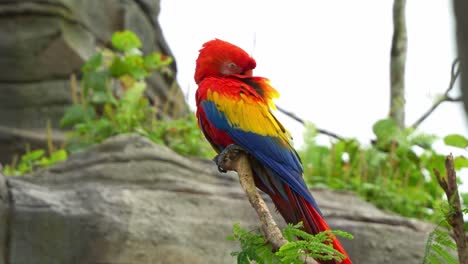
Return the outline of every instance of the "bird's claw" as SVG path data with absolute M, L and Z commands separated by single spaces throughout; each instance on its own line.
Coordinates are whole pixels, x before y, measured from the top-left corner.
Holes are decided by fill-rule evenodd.
M 222 154 L 219 154 L 217 155 L 212 159 L 215 163 L 217 165 L 218 171 L 222 173 L 226 173 L 228 171 L 224 169 L 219 165 L 219 161 L 222 160 L 221 155 Z
M 213 158 L 213 160 L 217 165 L 218 171 L 224 173 L 228 171 L 221 166 L 223 165 L 225 161 L 232 158 L 232 154 L 237 154 L 240 152 L 246 152 L 243 148 L 235 144 L 230 144 L 220 153 Z

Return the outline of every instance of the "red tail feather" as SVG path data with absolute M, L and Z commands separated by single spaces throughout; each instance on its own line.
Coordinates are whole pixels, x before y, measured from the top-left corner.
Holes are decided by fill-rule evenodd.
M 304 198 L 299 196 L 294 192 L 284 183 L 284 188 L 290 201 L 286 201 L 278 191 L 274 193 L 267 191 L 281 215 L 282 215 L 286 222 L 295 224 L 301 221 L 303 222 L 305 231 L 311 234 L 316 234 L 330 229 L 328 225 L 317 210 L 309 203 Z M 335 236 L 332 243 L 334 248 L 346 256 L 341 262 L 333 260 L 329 261 L 320 261 L 321 264 L 352 264 L 352 262 L 344 249 L 338 239 Z
M 320 214 L 316 211 L 314 207 L 304 200 L 301 196 L 299 199 L 300 200 L 301 210 L 307 212 L 307 215 L 304 215 L 302 220 L 304 224 L 304 229 L 309 233 L 315 234 L 323 231 L 330 230 L 329 226 L 327 224 Z M 319 263 L 326 264 L 335 264 L 339 263 L 344 264 L 353 264 L 339 241 L 335 236 L 332 243 L 335 249 L 340 252 L 347 257 L 340 262 L 336 261 L 323 261 Z
M 295 224 L 302 221 L 304 225 L 304 231 L 311 234 L 316 234 L 330 229 L 328 225 L 315 207 L 295 192 L 286 184 L 274 179 L 275 176 L 270 175 L 269 171 L 255 160 L 251 160 L 252 167 L 255 172 L 255 183 L 258 188 L 269 195 L 273 201 L 276 207 L 287 223 Z M 335 236 L 332 243 L 334 248 L 346 256 L 347 257 L 340 262 L 336 261 L 320 261 L 321 264 L 352 264 L 352 262 L 339 241 Z

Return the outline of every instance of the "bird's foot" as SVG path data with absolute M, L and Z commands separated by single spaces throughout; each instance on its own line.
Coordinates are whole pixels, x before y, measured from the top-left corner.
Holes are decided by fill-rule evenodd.
M 240 153 L 242 152 L 247 153 L 243 148 L 235 144 L 230 144 L 220 153 L 213 158 L 213 160 L 217 165 L 219 172 L 223 172 L 223 173 L 227 172 L 227 168 L 226 170 L 224 165 L 228 160 L 237 160 Z

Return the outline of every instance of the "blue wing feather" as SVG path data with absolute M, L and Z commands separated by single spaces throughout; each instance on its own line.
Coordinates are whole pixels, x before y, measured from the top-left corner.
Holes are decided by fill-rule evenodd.
M 226 132 L 237 144 L 247 151 L 276 175 L 294 191 L 303 197 L 319 211 L 318 207 L 314 199 L 308 190 L 302 176 L 303 170 L 301 163 L 297 154 L 291 147 L 287 147 L 280 143 L 279 138 L 268 136 L 264 136 L 244 130 L 238 127 L 232 127 L 223 112 L 219 111 L 214 102 L 210 101 L 204 101 L 201 104 L 208 119 L 215 127 Z M 281 185 L 276 187 L 281 190 Z M 286 195 L 285 199 L 288 199 Z

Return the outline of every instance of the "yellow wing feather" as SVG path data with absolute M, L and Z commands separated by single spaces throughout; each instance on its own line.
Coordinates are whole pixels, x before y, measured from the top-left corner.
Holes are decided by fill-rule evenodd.
M 207 90 L 207 99 L 214 102 L 219 110 L 225 114 L 227 119 L 233 127 L 239 128 L 243 130 L 265 136 L 268 136 L 280 138 L 286 144 L 291 144 L 290 140 L 291 138 L 290 134 L 277 120 L 270 111 L 270 107 L 275 108 L 274 104 L 271 99 L 277 96 L 277 92 L 273 89 L 274 93 L 268 94 L 267 100 L 260 100 L 254 97 L 250 97 L 244 94 L 234 96 L 227 94 L 221 94 L 215 91 Z

